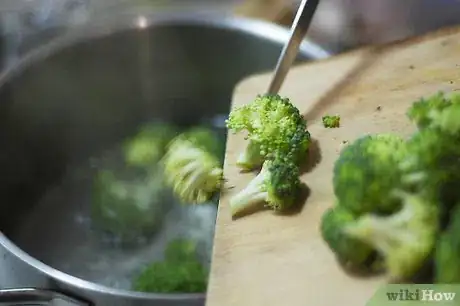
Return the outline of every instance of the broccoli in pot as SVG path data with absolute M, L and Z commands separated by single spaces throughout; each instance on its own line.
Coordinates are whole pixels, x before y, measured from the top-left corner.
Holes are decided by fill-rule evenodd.
M 133 289 L 137 291 L 157 293 L 202 293 L 206 292 L 209 272 L 202 264 L 199 260 L 197 252 L 197 246 L 195 241 L 187 239 L 176 239 L 169 242 L 166 248 L 163 260 L 154 262 L 148 265 L 137 275 L 133 281 Z

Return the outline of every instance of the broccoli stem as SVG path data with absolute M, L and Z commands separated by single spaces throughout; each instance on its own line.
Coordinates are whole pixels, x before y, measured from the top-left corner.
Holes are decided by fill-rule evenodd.
M 250 171 L 256 168 L 261 166 L 263 162 L 263 158 L 260 153 L 260 147 L 258 144 L 251 140 L 249 140 L 243 152 L 241 152 L 237 159 L 236 164 L 237 166 L 245 171 Z
M 244 189 L 231 198 L 229 205 L 230 205 L 231 215 L 234 216 L 239 215 L 247 211 L 257 207 L 261 204 L 265 202 L 268 196 L 268 193 L 262 189 L 263 184 L 265 180 L 265 172 L 261 171 Z
M 386 265 L 391 276 L 397 279 L 411 277 L 415 271 L 419 268 L 429 254 L 434 243 L 437 226 L 437 216 L 436 211 L 431 204 L 424 201 L 421 197 L 398 191 L 394 194 L 402 200 L 403 205 L 400 211 L 389 216 L 381 216 L 370 214 L 361 217 L 357 222 L 346 227 L 346 233 L 353 237 L 371 245 L 379 251 L 386 259 Z
M 408 230 L 408 223 L 412 220 L 413 214 L 411 207 L 405 206 L 400 212 L 395 214 L 390 217 L 380 217 L 375 215 L 369 215 L 367 220 L 363 219 L 363 224 L 367 223 L 372 226 L 372 231 L 367 233 L 370 234 L 369 238 L 375 241 L 375 245 L 383 254 L 387 254 L 392 251 L 393 248 L 404 245 L 410 245 L 416 243 L 419 237 L 415 233 Z M 364 227 L 360 229 L 364 231 Z

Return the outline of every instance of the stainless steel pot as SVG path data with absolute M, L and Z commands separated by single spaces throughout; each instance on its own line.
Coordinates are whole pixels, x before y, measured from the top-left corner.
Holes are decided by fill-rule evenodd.
M 287 30 L 264 22 L 217 15 L 178 14 L 158 16 L 135 13 L 121 16 L 79 28 L 25 56 L 18 64 L 0 75 L 0 199 L 0 303 L 19 304 L 126 306 L 131 305 L 204 305 L 205 294 L 180 294 L 174 295 L 141 293 L 104 286 L 70 275 L 44 263 L 43 258 L 49 255 L 62 256 L 60 262 L 66 262 L 66 257 L 82 237 L 77 237 L 71 221 L 51 231 L 49 226 L 79 205 L 78 201 L 65 201 L 45 211 L 37 204 L 46 189 L 60 179 L 68 166 L 85 159 L 94 152 L 133 132 L 139 123 L 152 118 L 160 118 L 183 124 L 194 123 L 206 119 L 222 119 L 228 114 L 233 89 L 236 83 L 247 75 L 272 69 L 283 44 L 289 35 Z M 299 61 L 328 57 L 328 52 L 306 40 L 301 47 Z M 33 232 L 19 238 L 18 233 L 26 231 L 31 222 L 35 224 Z

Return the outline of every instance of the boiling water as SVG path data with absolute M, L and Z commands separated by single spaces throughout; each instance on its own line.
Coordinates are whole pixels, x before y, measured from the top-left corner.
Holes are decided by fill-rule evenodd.
M 25 220 L 24 224 L 14 238 L 17 243 L 27 252 L 38 259 L 54 268 L 69 274 L 92 282 L 119 289 L 131 289 L 131 281 L 145 266 L 153 261 L 162 259 L 165 247 L 170 240 L 177 238 L 193 238 L 198 244 L 199 255 L 204 265 L 209 266 L 212 247 L 217 207 L 214 203 L 186 206 L 167 198 L 169 209 L 165 215 L 162 227 L 153 238 L 139 237 L 135 245 L 125 246 L 119 243 L 116 236 L 112 236 L 95 229 L 92 223 L 90 211 L 91 203 L 91 188 L 94 177 L 94 167 L 89 163 L 75 167 L 71 167 L 59 185 L 51 189 Z M 224 142 L 225 135 L 221 134 Z

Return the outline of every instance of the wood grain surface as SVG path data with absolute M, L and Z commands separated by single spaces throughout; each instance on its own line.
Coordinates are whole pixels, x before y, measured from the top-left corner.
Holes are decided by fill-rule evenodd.
M 415 129 L 405 117 L 406 110 L 414 100 L 441 90 L 449 92 L 460 89 L 460 28 L 450 28 L 421 37 L 384 46 L 376 46 L 323 60 L 294 67 L 289 74 L 280 94 L 290 98 L 306 117 L 316 148 L 310 156 L 311 165 L 320 157 L 319 162 L 300 177 L 308 186 L 310 191 L 300 212 L 282 217 L 266 210 L 240 219 L 232 220 L 228 206 L 229 198 L 244 187 L 257 173 L 241 174 L 235 165 L 236 157 L 245 144 L 243 135 L 229 135 L 225 162 L 226 190 L 221 198 L 217 221 L 213 255 L 213 261 L 206 306 L 332 306 L 338 305 L 363 306 L 380 284 L 385 281 L 384 277 L 365 278 L 345 273 L 321 238 L 318 229 L 320 216 L 334 201 L 332 186 L 332 168 L 344 141 L 351 141 L 367 133 L 394 132 L 407 136 Z M 261 75 L 252 76 L 239 84 L 234 92 L 233 107 L 251 102 L 256 95 L 265 91 L 271 77 L 271 71 Z M 337 114 L 341 116 L 341 127 L 337 129 L 325 129 L 321 123 L 321 117 L 326 114 Z

